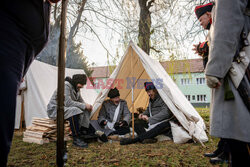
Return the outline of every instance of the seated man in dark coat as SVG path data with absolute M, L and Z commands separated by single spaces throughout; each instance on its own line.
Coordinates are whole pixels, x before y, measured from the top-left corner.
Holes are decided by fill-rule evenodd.
M 118 89 L 114 88 L 109 91 L 108 96 L 110 99 L 103 102 L 102 106 L 99 113 L 98 120 L 96 121 L 91 121 L 91 124 L 97 129 L 104 132 L 107 136 L 115 134 L 122 135 L 123 135 L 130 132 L 129 126 L 130 118 L 131 120 L 131 115 L 127 105 L 127 101 L 120 99 L 120 94 Z
M 120 141 L 120 145 L 125 145 L 134 143 L 138 142 L 145 143 L 152 143 L 157 141 L 157 140 L 153 138 L 161 134 L 165 134 L 169 136 L 170 137 L 172 137 L 171 128 L 169 121 L 175 118 L 174 117 L 173 115 L 158 93 L 158 92 L 152 82 L 145 82 L 144 85 L 148 95 L 150 98 L 149 105 L 146 111 L 142 114 L 140 114 L 138 118 L 142 120 L 147 121 L 148 124 L 144 124 L 135 122 L 135 132 L 137 133 L 137 137 L 133 139 L 129 138 L 125 138 Z M 147 128 L 147 132 L 146 130 L 145 128 Z
M 72 77 L 73 78 L 67 77 L 66 76 L 65 83 L 65 91 L 64 114 L 64 118 L 70 122 L 70 127 L 72 132 L 73 140 L 73 145 L 80 147 L 87 147 L 88 145 L 81 138 L 81 133 L 80 131 L 81 127 L 89 128 L 90 117 L 90 113 L 93 107 L 89 104 L 85 103 L 80 94 L 80 90 L 86 83 L 87 79 L 86 75 L 82 74 L 77 74 Z M 48 105 L 47 108 L 48 117 L 55 120 L 57 116 L 57 89 L 52 96 Z

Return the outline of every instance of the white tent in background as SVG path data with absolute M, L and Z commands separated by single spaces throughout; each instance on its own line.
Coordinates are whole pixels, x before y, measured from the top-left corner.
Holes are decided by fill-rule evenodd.
M 157 88 L 160 95 L 166 104 L 178 120 L 183 127 L 178 126 L 174 130 L 172 125 L 172 132 L 178 133 L 178 140 L 183 141 L 187 135 L 197 141 L 202 143 L 208 141 L 207 136 L 205 132 L 206 127 L 202 118 L 186 98 L 173 81 L 158 61 L 156 61 L 151 58 L 141 49 L 132 42 L 131 41 L 124 56 L 122 57 L 121 61 L 114 71 L 110 77 L 108 81 L 110 86 L 112 84 L 119 89 L 121 98 L 126 100 L 129 108 L 132 113 L 134 109 L 141 107 L 146 108 L 148 104 L 149 98 L 144 89 L 143 83 L 144 83 L 146 79 L 154 81 L 155 85 L 162 85 Z M 99 94 L 93 106 L 93 110 L 91 114 L 92 119 L 96 119 L 98 115 L 101 106 L 103 102 L 107 97 L 109 89 L 103 89 Z M 180 129 L 182 129 L 180 134 L 179 132 Z M 132 89 L 132 85 L 135 87 Z
M 57 87 L 57 67 L 35 60 L 30 67 L 25 77 L 27 88 L 24 94 L 24 117 L 26 126 L 30 126 L 32 122 L 32 117 L 47 118 L 47 105 L 52 95 Z M 88 88 L 91 83 L 88 79 L 86 86 L 81 90 L 81 94 L 84 100 L 88 103 L 93 104 L 97 96 L 97 92 L 94 89 Z M 16 114 L 15 129 L 19 129 L 20 124 L 21 112 L 21 97 L 19 96 L 17 97 Z M 70 69 L 66 68 L 65 72 L 65 76 L 71 76 L 75 74 L 86 74 L 82 69 Z

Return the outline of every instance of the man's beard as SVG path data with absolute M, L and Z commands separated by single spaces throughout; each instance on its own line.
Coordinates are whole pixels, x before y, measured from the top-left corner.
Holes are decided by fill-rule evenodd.
M 149 97 L 151 98 L 149 99 L 154 100 L 155 99 L 155 95 L 153 95 Z
M 120 103 L 120 100 L 116 101 L 113 101 L 114 104 L 117 105 Z
M 211 25 L 210 21 L 206 27 L 206 30 L 209 30 L 211 26 Z

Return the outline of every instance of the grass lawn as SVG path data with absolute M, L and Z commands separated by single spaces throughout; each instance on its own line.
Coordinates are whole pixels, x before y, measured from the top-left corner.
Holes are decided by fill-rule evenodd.
M 209 159 L 203 157 L 203 153 L 215 150 L 218 140 L 209 136 L 209 142 L 205 143 L 206 148 L 197 143 L 179 144 L 175 144 L 171 141 L 158 142 L 154 144 L 135 144 L 124 146 L 120 146 L 118 142 L 108 143 L 90 143 L 88 149 L 79 149 L 73 146 L 72 147 L 72 142 L 68 142 L 68 152 L 69 156 L 67 166 L 130 166 L 132 167 L 159 166 L 182 167 L 180 166 L 194 167 L 211 166 L 209 163 Z M 11 150 L 9 157 L 9 166 L 23 166 L 21 167 L 30 166 L 56 166 L 56 143 L 50 143 L 42 145 L 32 144 L 22 142 L 22 134 L 19 132 L 15 132 Z M 207 126 L 209 125 L 209 112 L 202 110 L 203 111 L 198 110 L 205 121 Z

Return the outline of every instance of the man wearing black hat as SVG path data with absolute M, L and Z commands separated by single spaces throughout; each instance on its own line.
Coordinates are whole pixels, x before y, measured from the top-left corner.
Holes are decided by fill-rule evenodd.
M 64 118 L 70 122 L 70 127 L 72 132 L 73 140 L 73 144 L 78 147 L 85 147 L 89 146 L 80 138 L 81 133 L 80 131 L 81 127 L 89 128 L 90 117 L 90 113 L 93 107 L 89 104 L 85 103 L 80 94 L 80 90 L 86 83 L 87 79 L 86 75 L 82 74 L 74 74 L 72 78 L 68 77 L 66 77 L 65 82 L 65 98 L 64 107 L 65 111 L 64 114 Z M 57 116 L 57 91 L 56 89 L 54 93 L 52 96 L 48 105 L 47 106 L 47 111 L 49 118 L 53 119 L 55 120 Z
M 152 143 L 157 142 L 157 140 L 153 138 L 161 134 L 165 134 L 170 137 L 172 137 L 171 129 L 169 121 L 174 119 L 173 115 L 169 109 L 160 96 L 157 90 L 152 82 L 145 82 L 144 84 L 146 92 L 150 98 L 149 103 L 149 105 L 146 111 L 142 114 L 140 114 L 138 118 L 142 120 L 146 121 L 148 126 L 145 126 L 145 124 L 135 122 L 135 132 L 137 133 L 137 137 L 133 139 L 129 138 L 125 138 L 120 141 L 120 145 L 125 145 L 134 143 L 138 142 L 145 143 Z M 147 128 L 147 132 L 145 128 Z
M 199 21 L 201 26 L 206 30 L 209 30 L 212 23 L 212 20 L 211 13 L 214 3 L 208 3 L 208 4 L 196 6 L 195 11 L 195 13 Z M 205 69 L 208 59 L 209 43 L 207 38 L 206 41 L 203 42 L 198 44 L 192 45 L 195 47 L 191 50 L 194 50 L 196 54 L 197 54 L 203 58 L 203 65 Z
M 99 113 L 98 120 L 99 121 L 91 121 L 91 123 L 95 128 L 104 132 L 107 136 L 116 134 L 119 135 L 124 135 L 130 132 L 129 125 L 131 119 L 131 115 L 127 105 L 126 101 L 122 99 L 120 99 L 120 94 L 118 89 L 114 88 L 109 91 L 108 96 L 110 99 L 103 102 L 102 106 Z

